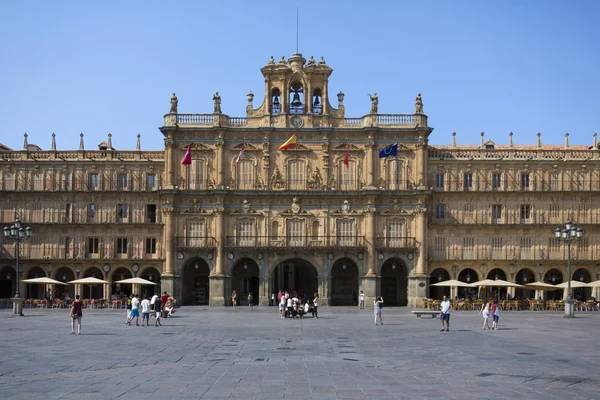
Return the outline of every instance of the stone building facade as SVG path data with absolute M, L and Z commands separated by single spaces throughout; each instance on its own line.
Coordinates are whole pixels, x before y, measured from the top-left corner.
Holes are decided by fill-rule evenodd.
M 160 130 L 164 137 L 165 151 L 142 151 L 139 142 L 136 150 L 114 150 L 110 136 L 93 151 L 85 149 L 82 136 L 79 150 L 57 151 L 53 136 L 49 152 L 25 142 L 23 150 L 0 149 L 0 222 L 9 226 L 16 216 L 34 229 L 33 239 L 21 245 L 22 278 L 45 276 L 66 281 L 93 275 L 111 282 L 101 287 L 71 288 L 86 297 L 107 298 L 113 293 L 133 290 L 113 282 L 136 275 L 160 283 L 158 287 L 132 288 L 136 291 L 169 291 L 183 304 L 230 305 L 233 289 L 244 302 L 251 291 L 256 304 L 267 304 L 272 293 L 282 289 L 303 291 L 308 297 L 318 291 L 323 305 L 351 305 L 363 290 L 369 302 L 381 294 L 388 305 L 420 305 L 423 298 L 444 294 L 429 283 L 453 278 L 470 282 L 496 276 L 512 281 L 543 280 L 556 283 L 566 278 L 565 247 L 552 239 L 554 227 L 570 218 L 586 230 L 586 238 L 573 249 L 574 279 L 595 280 L 600 275 L 598 234 L 600 171 L 598 146 L 573 146 L 553 146 L 512 146 L 498 146 L 489 140 L 473 146 L 430 146 L 427 139 L 431 131 L 418 94 L 413 114 L 379 114 L 377 94 L 372 95 L 369 113 L 359 118 L 345 117 L 344 94 L 331 95 L 328 80 L 333 70 L 324 62 L 294 54 L 289 59 L 271 60 L 261 69 L 266 85 L 259 107 L 254 108 L 254 94 L 247 93 L 246 117 L 231 117 L 222 111 L 221 96 L 215 93 L 213 114 L 180 114 L 175 94 Z M 12 295 L 15 288 L 14 243 L 0 240 L 0 298 Z M 39 297 L 44 288 L 23 285 L 20 291 L 30 297 Z M 398 143 L 396 156 L 379 157 L 382 148 Z M 298 143 L 293 149 L 278 150 L 294 133 Z M 180 163 L 189 147 L 192 164 Z

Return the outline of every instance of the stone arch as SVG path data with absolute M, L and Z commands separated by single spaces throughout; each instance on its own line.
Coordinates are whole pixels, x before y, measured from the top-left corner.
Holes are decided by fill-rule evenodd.
M 314 293 L 319 293 L 319 277 L 324 275 L 319 273 L 319 264 L 307 257 L 296 255 L 291 255 L 276 260 L 272 263 L 273 268 L 269 276 L 270 283 L 269 288 L 269 292 L 285 291 L 305 295 L 307 299 L 311 300 Z
M 157 267 L 151 266 L 147 266 L 139 271 L 139 276 L 143 279 L 145 279 L 158 284 L 156 285 L 142 285 L 142 294 L 151 297 L 156 294 L 156 295 L 160 295 L 160 291 L 161 287 L 160 285 L 161 281 L 161 274 Z
M 384 305 L 395 306 L 404 306 L 408 305 L 408 282 L 409 270 L 405 262 L 399 257 L 389 257 L 382 265 L 379 275 L 380 277 L 380 293 L 384 300 Z
M 133 291 L 133 285 L 129 284 L 120 284 L 115 282 L 120 280 L 132 278 L 134 275 L 130 268 L 122 266 L 117 268 L 113 271 L 109 272 L 109 276 L 107 280 L 111 281 L 112 289 L 112 293 L 120 296 L 121 294 L 127 296 L 131 295 Z
M 209 293 L 210 289 L 209 277 L 211 273 L 211 267 L 203 257 L 198 256 L 189 258 L 180 265 L 180 292 L 182 305 L 208 305 L 210 297 Z
M 243 304 L 248 305 L 249 298 L 249 294 L 252 294 L 252 304 L 258 305 L 259 303 L 261 278 L 261 267 L 253 258 L 246 256 L 239 257 L 235 262 L 230 262 L 230 266 L 231 292 L 235 291 L 237 295 L 237 304 Z
M 550 268 L 544 275 L 544 282 L 550 284 L 557 285 L 563 282 L 565 274 L 558 268 Z M 558 300 L 562 299 L 563 295 L 563 289 L 559 288 L 557 290 L 547 291 L 546 296 L 547 299 Z
M 383 265 L 387 263 L 390 259 L 396 259 L 401 260 L 407 270 L 407 274 L 409 277 L 412 273 L 414 266 L 413 261 L 415 260 L 410 260 L 406 255 L 403 254 L 384 256 L 380 260 L 378 256 L 377 272 L 377 276 L 381 276 L 381 272 Z
M 317 273 L 325 275 L 329 272 L 326 267 L 324 269 L 322 264 L 318 262 L 312 257 L 299 254 L 282 256 L 271 261 L 269 267 L 269 274 L 272 274 L 277 266 L 283 262 L 293 259 L 300 259 L 305 261 L 313 266 L 317 271 Z
M 76 274 L 73 268 L 68 266 L 64 265 L 56 268 L 52 271 L 51 278 L 58 280 L 62 282 L 68 282 L 76 279 Z M 59 290 L 64 293 L 66 291 L 71 299 L 74 299 L 75 293 L 73 285 L 64 285 L 66 286 L 61 286 Z
M 37 284 L 26 284 L 25 292 L 26 294 L 26 298 L 37 299 L 44 299 L 46 290 L 45 285 Z M 36 278 L 47 277 L 47 274 L 41 266 L 30 266 L 28 269 L 26 275 L 24 273 L 25 279 L 31 279 Z
M 579 267 L 572 275 L 572 280 L 585 283 L 588 283 L 592 281 L 592 276 L 593 276 L 591 271 L 584 267 Z M 592 288 L 572 288 L 573 298 L 579 300 L 583 301 L 587 300 L 591 298 Z
M 353 254 L 349 253 L 343 253 L 345 254 L 335 256 L 330 262 L 328 268 L 328 275 L 331 276 L 331 272 L 334 264 L 340 260 L 345 258 L 351 260 L 355 264 L 358 269 L 359 276 L 362 276 L 366 274 L 365 267 L 361 259 L 360 261 L 357 256 Z
M 82 299 L 100 299 L 104 297 L 104 285 L 97 284 L 92 286 L 88 285 L 81 285 L 82 287 L 80 293 L 82 293 Z M 92 277 L 94 276 L 99 279 L 104 279 L 104 274 L 100 268 L 96 266 L 90 266 L 81 272 L 80 277 L 84 278 L 87 277 Z
M 227 274 L 230 275 L 232 274 L 233 270 L 238 263 L 242 260 L 246 259 L 250 260 L 255 263 L 258 267 L 260 274 L 261 277 L 264 271 L 264 261 L 262 260 L 258 260 L 245 254 L 237 254 L 239 255 L 234 255 L 233 259 L 229 260 L 227 267 Z
M 185 266 L 192 261 L 196 260 L 200 260 L 208 266 L 210 275 L 214 269 L 214 264 L 213 260 L 202 254 L 194 253 L 196 254 L 191 255 L 185 259 L 178 263 L 177 270 L 177 275 L 183 276 L 184 272 Z
M 529 268 L 522 268 L 515 274 L 515 283 L 522 285 L 535 282 L 535 274 L 533 270 Z M 515 288 L 515 297 L 523 299 L 528 298 L 535 298 L 536 291 L 531 289 Z
M 356 306 L 358 303 L 359 283 L 360 269 L 353 258 L 353 257 L 348 256 L 346 257 L 338 257 L 332 264 L 329 275 L 331 280 L 330 295 L 330 303 L 332 306 L 341 305 L 347 305 Z
M 482 297 L 491 297 L 497 300 L 499 295 L 501 299 L 506 299 L 508 292 L 508 288 L 504 287 L 488 287 L 481 289 L 480 293 L 483 293 Z M 499 279 L 507 281 L 508 274 L 503 268 L 499 267 L 493 267 L 487 274 L 487 279 L 494 280 Z
M 479 281 L 479 275 L 477 271 L 472 268 L 467 267 L 460 270 L 458 274 L 457 280 L 468 283 L 473 283 Z M 457 295 L 461 298 L 468 299 L 477 296 L 478 292 L 478 288 L 457 287 Z
M 443 287 L 433 286 L 431 285 L 439 282 L 446 281 L 451 279 L 451 272 L 443 267 L 439 267 L 435 269 L 430 273 L 429 298 L 441 300 L 443 296 L 451 297 L 451 287 Z
M 16 291 L 16 272 L 15 268 L 11 266 L 7 265 L 0 267 L 0 298 L 6 299 L 11 298 L 15 295 Z

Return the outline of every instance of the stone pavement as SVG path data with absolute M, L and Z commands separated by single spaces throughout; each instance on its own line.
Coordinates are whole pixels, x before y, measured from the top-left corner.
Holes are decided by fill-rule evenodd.
M 68 310 L 25 309 L 26 317 L 13 317 L 8 309 L 0 311 L 0 333 L 3 338 L 0 355 L 0 397 L 14 399 L 136 399 L 140 398 L 217 399 L 495 399 L 600 399 L 600 352 L 597 339 L 600 326 L 600 312 L 579 313 L 575 320 L 563 319 L 559 312 L 502 312 L 500 331 L 482 331 L 478 312 L 452 312 L 450 333 L 440 332 L 439 321 L 428 318 L 418 319 L 405 308 L 384 308 L 384 326 L 373 326 L 372 309 L 322 307 L 319 319 L 281 320 L 274 307 L 237 308 L 183 307 L 160 328 L 125 326 L 125 310 L 84 310 L 82 336 L 70 335 Z

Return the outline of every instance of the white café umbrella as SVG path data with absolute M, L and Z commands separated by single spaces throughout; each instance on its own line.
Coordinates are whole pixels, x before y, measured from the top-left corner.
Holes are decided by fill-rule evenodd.
M 122 280 L 116 281 L 115 282 L 115 283 L 124 284 L 130 284 L 151 285 L 157 285 L 159 284 L 142 278 L 136 277 L 134 278 L 130 278 Z
M 32 284 L 49 284 L 64 285 L 68 285 L 68 283 L 63 282 L 46 277 L 42 277 L 40 278 L 35 278 L 22 280 L 22 282 Z
M 594 281 L 587 284 L 587 287 L 596 288 L 600 288 L 600 280 L 596 280 L 598 281 Z
M 444 281 L 438 282 L 434 284 L 431 284 L 431 286 L 448 287 L 468 287 L 472 288 L 477 287 L 475 284 L 463 282 L 458 280 L 448 280 Z
M 486 279 L 484 280 L 475 282 L 474 285 L 481 287 L 511 287 L 522 288 L 523 286 L 518 284 L 499 279 L 492 280 L 490 279 Z M 498 300 L 500 295 L 500 291 L 498 291 Z
M 583 288 L 590 287 L 589 284 L 579 281 L 572 280 L 570 283 L 571 288 Z M 557 288 L 567 288 L 568 286 L 568 282 L 564 282 L 555 286 Z
M 85 278 L 74 280 L 67 283 L 74 284 L 85 284 L 90 286 L 90 297 L 91 295 L 91 290 L 93 285 L 100 284 L 108 284 L 109 282 L 107 281 L 92 277 L 89 277 Z
M 554 285 L 539 281 L 538 281 L 530 283 L 524 284 L 523 283 L 524 288 L 546 291 L 551 291 L 559 289 L 556 285 Z

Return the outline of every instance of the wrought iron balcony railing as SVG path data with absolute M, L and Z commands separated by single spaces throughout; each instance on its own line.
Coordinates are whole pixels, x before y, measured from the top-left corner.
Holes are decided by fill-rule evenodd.
M 416 241 L 414 237 L 398 237 L 392 236 L 394 237 L 379 237 L 376 239 L 377 243 L 376 242 L 377 249 L 416 249 Z
M 214 237 L 202 236 L 188 236 L 184 237 L 176 237 L 175 245 L 176 249 L 181 250 L 209 249 L 217 247 L 217 242 Z
M 270 236 L 226 236 L 226 247 L 231 248 L 268 248 L 279 249 L 283 248 L 306 249 L 343 249 L 362 248 L 366 247 L 366 241 L 364 236 Z

